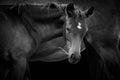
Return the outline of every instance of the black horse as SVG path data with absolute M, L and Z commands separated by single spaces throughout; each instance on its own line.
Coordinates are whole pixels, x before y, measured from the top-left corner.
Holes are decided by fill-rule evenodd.
M 41 5 L 34 5 L 30 4 L 18 5 L 1 6 L 0 13 L 0 64 L 2 64 L 0 67 L 0 79 L 3 80 L 26 80 L 26 79 L 25 75 L 29 73 L 28 66 L 28 61 L 45 61 L 47 62 L 60 61 L 68 58 L 71 63 L 76 63 L 79 61 L 80 57 L 80 52 L 85 49 L 85 46 L 83 42 L 83 38 L 88 29 L 86 23 L 86 18 L 92 15 L 93 9 L 95 8 L 91 7 L 90 9 L 83 11 L 77 6 L 73 6 L 75 5 L 71 3 L 69 4 L 64 4 L 64 5 L 52 3 L 53 4 Z

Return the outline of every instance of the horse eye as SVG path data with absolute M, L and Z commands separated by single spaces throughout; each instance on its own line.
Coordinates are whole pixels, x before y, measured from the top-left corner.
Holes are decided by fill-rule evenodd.
M 77 27 L 78 29 L 82 29 L 81 24 L 82 23 L 78 23 Z
M 70 32 L 72 30 L 70 28 L 66 28 L 66 30 Z

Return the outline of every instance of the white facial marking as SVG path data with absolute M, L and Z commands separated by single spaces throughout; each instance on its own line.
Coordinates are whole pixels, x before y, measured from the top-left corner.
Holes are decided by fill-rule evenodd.
M 77 28 L 80 29 L 82 29 L 81 24 L 79 21 Z

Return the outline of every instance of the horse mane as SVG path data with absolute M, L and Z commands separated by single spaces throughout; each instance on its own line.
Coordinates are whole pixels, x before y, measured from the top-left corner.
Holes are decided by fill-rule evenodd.
M 57 7 L 59 6 L 53 3 L 51 3 L 41 4 L 43 3 L 39 4 L 34 4 L 36 3 L 32 4 L 28 3 L 29 4 L 25 4 L 25 5 L 21 7 L 23 12 L 29 13 L 28 14 L 32 17 L 36 17 L 41 18 L 45 17 L 43 18 L 49 17 L 53 17 L 63 15 L 65 14 L 62 12 L 63 11 L 59 9 L 61 8 Z

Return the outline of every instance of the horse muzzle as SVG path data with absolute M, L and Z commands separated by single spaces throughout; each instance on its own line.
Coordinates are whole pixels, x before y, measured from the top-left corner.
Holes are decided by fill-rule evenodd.
M 75 64 L 79 62 L 81 58 L 81 53 L 84 49 L 85 51 L 85 46 L 82 39 L 79 37 L 72 39 L 70 43 L 70 41 L 67 41 L 68 53 L 67 52 L 68 56 L 68 59 L 70 63 Z

